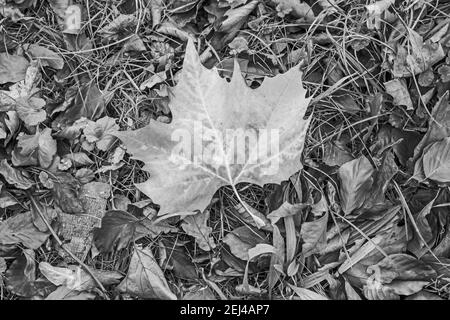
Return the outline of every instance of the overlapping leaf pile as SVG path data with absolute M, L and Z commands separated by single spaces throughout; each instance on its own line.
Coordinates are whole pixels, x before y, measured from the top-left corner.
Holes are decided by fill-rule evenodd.
M 0 285 L 1 299 L 222 299 L 255 297 L 265 299 L 449 299 L 450 249 L 449 189 L 450 175 L 449 38 L 448 6 L 440 2 L 407 1 L 400 4 L 393 1 L 207 0 L 169 0 L 92 2 L 0 0 L 0 39 Z M 253 153 L 250 143 L 243 154 L 235 155 L 225 137 L 227 130 L 255 135 L 254 145 L 262 146 L 264 129 L 279 132 L 279 150 Z M 175 153 L 179 141 L 172 138 L 181 132 L 192 138 L 193 150 Z M 80 25 L 70 23 L 66 16 L 81 12 Z M 199 124 L 202 129 L 200 145 L 196 139 Z

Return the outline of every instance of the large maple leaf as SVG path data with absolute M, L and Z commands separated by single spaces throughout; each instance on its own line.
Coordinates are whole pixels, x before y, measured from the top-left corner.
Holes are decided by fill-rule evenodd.
M 235 184 L 245 182 L 261 185 L 268 183 L 278 183 L 287 179 L 302 167 L 300 159 L 308 126 L 311 118 L 303 119 L 310 99 L 305 97 L 306 91 L 302 85 L 300 67 L 294 67 L 285 73 L 272 78 L 266 78 L 258 89 L 252 89 L 247 86 L 237 63 L 234 68 L 233 76 L 230 82 L 220 77 L 215 68 L 207 69 L 201 63 L 194 45 L 190 40 L 187 45 L 181 76 L 176 86 L 171 89 L 170 100 L 170 109 L 174 118 L 169 125 L 156 121 L 141 129 L 116 133 L 133 157 L 146 163 L 144 169 L 152 174 L 149 180 L 136 186 L 162 208 L 159 214 L 197 209 L 202 210 L 206 208 L 217 189 L 225 185 L 231 185 L 237 194 Z

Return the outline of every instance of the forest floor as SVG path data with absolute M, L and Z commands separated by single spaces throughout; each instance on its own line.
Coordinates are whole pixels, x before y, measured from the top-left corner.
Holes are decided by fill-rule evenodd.
M 450 298 L 450 104 L 450 2 L 446 0 L 348 0 L 107 0 L 46 0 L 0 0 L 0 299 L 327 299 L 348 300 L 422 299 L 437 300 Z M 277 126 L 295 133 L 286 139 L 295 139 L 295 161 L 280 155 L 284 179 L 264 179 L 262 171 L 251 172 L 252 184 L 231 177 L 234 167 L 228 165 L 228 181 L 201 180 L 199 170 L 179 166 L 166 157 L 165 129 L 202 115 L 195 114 L 200 95 L 209 120 L 247 129 L 269 109 Z M 244 81 L 232 72 L 238 64 Z M 250 105 L 249 95 L 262 105 Z

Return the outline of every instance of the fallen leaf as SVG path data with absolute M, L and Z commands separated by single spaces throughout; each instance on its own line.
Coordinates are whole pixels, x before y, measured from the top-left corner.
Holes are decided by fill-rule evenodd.
M 430 68 L 436 63 L 446 57 L 441 44 L 439 43 L 433 43 L 429 40 L 423 43 L 423 38 L 416 32 L 412 29 L 408 29 L 409 41 L 411 47 L 409 51 L 398 43 L 397 52 L 393 63 L 392 72 L 394 76 L 399 78 L 404 77 L 409 77 L 413 75 L 417 75 L 425 71 Z
M 41 66 L 48 66 L 54 69 L 61 70 L 64 66 L 64 61 L 62 57 L 53 51 L 45 47 L 33 44 L 24 46 L 24 48 L 32 58 L 39 61 Z
M 445 183 L 450 181 L 450 136 L 440 141 L 434 143 L 427 148 L 423 156 L 419 161 L 422 161 L 424 177 L 438 182 Z
M 379 29 L 381 26 L 382 16 L 391 5 L 394 4 L 395 0 L 380 0 L 373 3 L 369 4 L 365 6 L 368 13 L 367 24 L 368 29 Z
M 310 22 L 314 20 L 315 16 L 311 8 L 307 3 L 300 0 L 272 0 L 270 1 L 276 5 L 276 9 L 280 17 L 284 17 L 285 15 L 290 14 L 297 18 L 304 18 L 305 20 Z
M 200 212 L 195 215 L 191 215 L 184 217 L 183 222 L 181 226 L 184 231 L 189 235 L 195 238 L 197 244 L 202 250 L 209 251 L 215 248 L 216 246 L 215 242 L 211 234 L 212 228 L 207 225 L 209 218 L 209 211 L 205 210 L 204 212 Z
M 410 296 L 405 298 L 405 300 L 443 300 L 442 298 L 437 295 L 427 291 L 423 291 L 423 290 L 421 291 L 416 293 Z
M 311 290 L 299 287 L 289 284 L 288 284 L 291 289 L 300 297 L 300 300 L 329 300 L 327 297 L 317 293 Z
M 374 173 L 374 169 L 369 161 L 364 155 L 359 158 L 348 162 L 341 166 L 337 172 L 341 182 L 340 187 L 341 203 L 342 209 L 345 214 L 350 214 L 353 210 L 361 207 L 364 203 L 368 194 L 370 194 L 370 189 L 373 183 L 372 173 Z
M 136 224 L 140 223 L 136 217 L 125 211 L 117 210 L 112 210 L 105 213 L 105 215 L 102 219 L 101 227 L 94 229 L 94 238 L 95 246 L 102 252 L 111 252 L 115 250 L 120 250 L 127 247 L 129 243 L 133 238 L 136 228 Z
M 387 93 L 393 97 L 393 104 L 397 106 L 406 106 L 408 110 L 414 110 L 413 104 L 407 87 L 405 79 L 393 79 L 393 80 L 383 83 Z
M 11 82 L 16 82 L 24 80 L 27 69 L 29 65 L 28 60 L 22 56 L 16 55 L 11 55 L 7 53 L 0 53 L 0 84 Z
M 88 142 L 95 143 L 98 149 L 103 151 L 107 151 L 111 146 L 114 142 L 116 138 L 114 135 L 119 129 L 115 119 L 106 116 L 94 122 L 95 121 L 90 121 L 84 129 L 83 132 Z
M 45 300 L 94 300 L 96 297 L 96 295 L 92 293 L 88 292 L 81 292 L 69 289 L 67 287 L 61 286 L 60 286 L 46 297 Z
M 302 245 L 302 253 L 304 256 L 306 258 L 313 254 L 322 251 L 326 246 L 326 234 L 328 219 L 328 211 L 325 215 L 316 220 L 308 222 L 304 222 L 301 227 L 300 236 L 303 242 Z
M 27 125 L 34 126 L 44 121 L 47 115 L 45 110 L 41 109 L 46 105 L 46 101 L 38 96 L 39 90 L 36 86 L 39 79 L 39 70 L 37 64 L 34 60 L 29 66 L 27 63 L 27 68 L 25 74 L 24 79 L 10 86 L 8 91 L 0 90 L 0 104 L 7 110 L 15 110 L 22 121 L 23 120 Z
M 422 139 L 416 147 L 414 151 L 414 161 L 416 161 L 423 153 L 424 148 L 432 143 L 437 142 L 445 138 L 450 137 L 450 108 L 448 98 L 449 100 L 449 92 L 447 91 L 438 101 L 433 108 L 428 124 L 428 129 L 426 133 Z
M 121 292 L 137 296 L 143 299 L 154 299 L 177 300 L 176 296 L 171 292 L 163 273 L 160 268 L 151 251 L 148 247 L 141 249 L 135 245 L 127 275 L 123 281 L 116 288 Z
M 7 160 L 3 159 L 0 163 L 0 173 L 5 179 L 8 183 L 13 185 L 20 189 L 24 189 L 24 190 L 28 189 L 32 187 L 32 181 L 25 176 L 20 170 L 14 168 L 9 165 Z
M 124 143 L 128 151 L 136 158 L 146 163 L 145 169 L 151 171 L 152 179 L 136 186 L 160 206 L 160 214 L 183 211 L 204 210 L 219 187 L 230 184 L 234 185 L 240 182 L 249 182 L 261 185 L 268 183 L 277 183 L 286 179 L 301 168 L 300 158 L 309 121 L 302 119 L 309 103 L 301 83 L 301 73 L 296 67 L 274 78 L 266 79 L 258 89 L 251 89 L 247 87 L 236 63 L 233 77 L 230 83 L 218 76 L 216 70 L 209 70 L 202 66 L 192 41 L 188 44 L 180 80 L 173 90 L 170 106 L 173 117 L 171 124 L 165 124 L 155 121 L 145 128 L 129 132 L 120 132 L 116 134 Z M 239 132 L 245 130 L 256 139 L 260 131 L 259 144 L 261 150 L 251 150 L 248 159 L 240 159 L 237 164 L 229 164 L 229 160 L 234 160 L 234 149 L 221 138 L 227 131 Z M 266 128 L 280 133 L 279 150 L 269 156 L 265 139 L 268 134 L 261 134 Z M 193 155 L 191 153 L 191 138 L 197 140 Z M 228 163 L 225 167 L 227 171 L 222 170 L 224 163 Z M 185 138 L 189 140 L 175 143 Z M 229 135 L 230 141 L 235 138 Z
M 45 233 L 40 231 L 34 226 L 31 212 L 24 213 L 19 213 L 11 217 L 0 223 L 0 251 L 7 250 L 19 244 L 21 244 L 30 249 L 38 249 L 47 239 L 50 233 Z
M 25 134 L 19 135 L 17 145 L 13 152 L 12 159 L 13 164 L 16 166 L 39 165 L 44 168 L 49 168 L 56 153 L 56 142 L 51 135 L 51 128 L 46 128 L 41 131 L 36 131 L 36 135 L 27 135 Z
M 19 257 L 14 260 L 5 274 L 5 283 L 8 290 L 18 296 L 29 298 L 39 295 L 44 295 L 46 290 L 52 290 L 53 285 L 49 284 L 47 281 L 43 281 L 40 279 L 36 280 L 36 271 L 35 254 L 33 250 L 25 249 Z
M 52 283 L 57 286 L 63 286 L 71 290 L 80 291 L 91 290 L 97 287 L 98 285 L 89 273 L 84 270 L 81 266 L 69 266 L 68 268 L 52 266 L 52 265 L 46 262 L 39 262 L 39 271 Z M 123 277 L 122 274 L 116 271 L 108 271 L 91 269 L 91 271 L 102 284 L 102 285 L 107 286 L 119 283 Z
M 230 232 L 223 238 L 223 242 L 229 246 L 232 253 L 234 255 L 238 258 L 245 261 L 249 260 L 249 249 L 254 248 L 257 244 L 265 243 L 265 239 L 264 234 L 257 230 L 246 226 L 242 226 L 237 228 Z
M 427 264 L 407 254 L 391 254 L 383 259 L 375 265 L 369 266 L 367 270 L 370 273 L 374 273 L 376 280 L 385 283 L 390 283 L 394 280 L 412 280 L 416 281 L 421 280 L 430 280 L 434 277 L 436 277 L 436 271 Z

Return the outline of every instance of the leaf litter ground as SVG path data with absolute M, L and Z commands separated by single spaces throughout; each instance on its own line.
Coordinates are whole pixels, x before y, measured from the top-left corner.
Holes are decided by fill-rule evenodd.
M 316 299 L 448 299 L 450 246 L 449 191 L 450 174 L 449 59 L 450 35 L 448 15 L 450 8 L 446 1 L 321 1 L 175 0 L 88 2 L 0 0 L 1 35 L 0 62 L 0 140 L 2 144 L 0 171 L 0 299 Z M 281 130 L 280 149 L 273 154 L 257 153 L 245 148 L 246 162 L 235 164 L 225 129 L 242 129 L 256 133 L 255 145 L 265 140 L 259 129 Z M 212 136 L 200 147 L 208 153 L 179 154 L 174 160 L 172 132 L 194 133 L 196 123 Z M 282 170 L 270 172 L 274 158 Z

